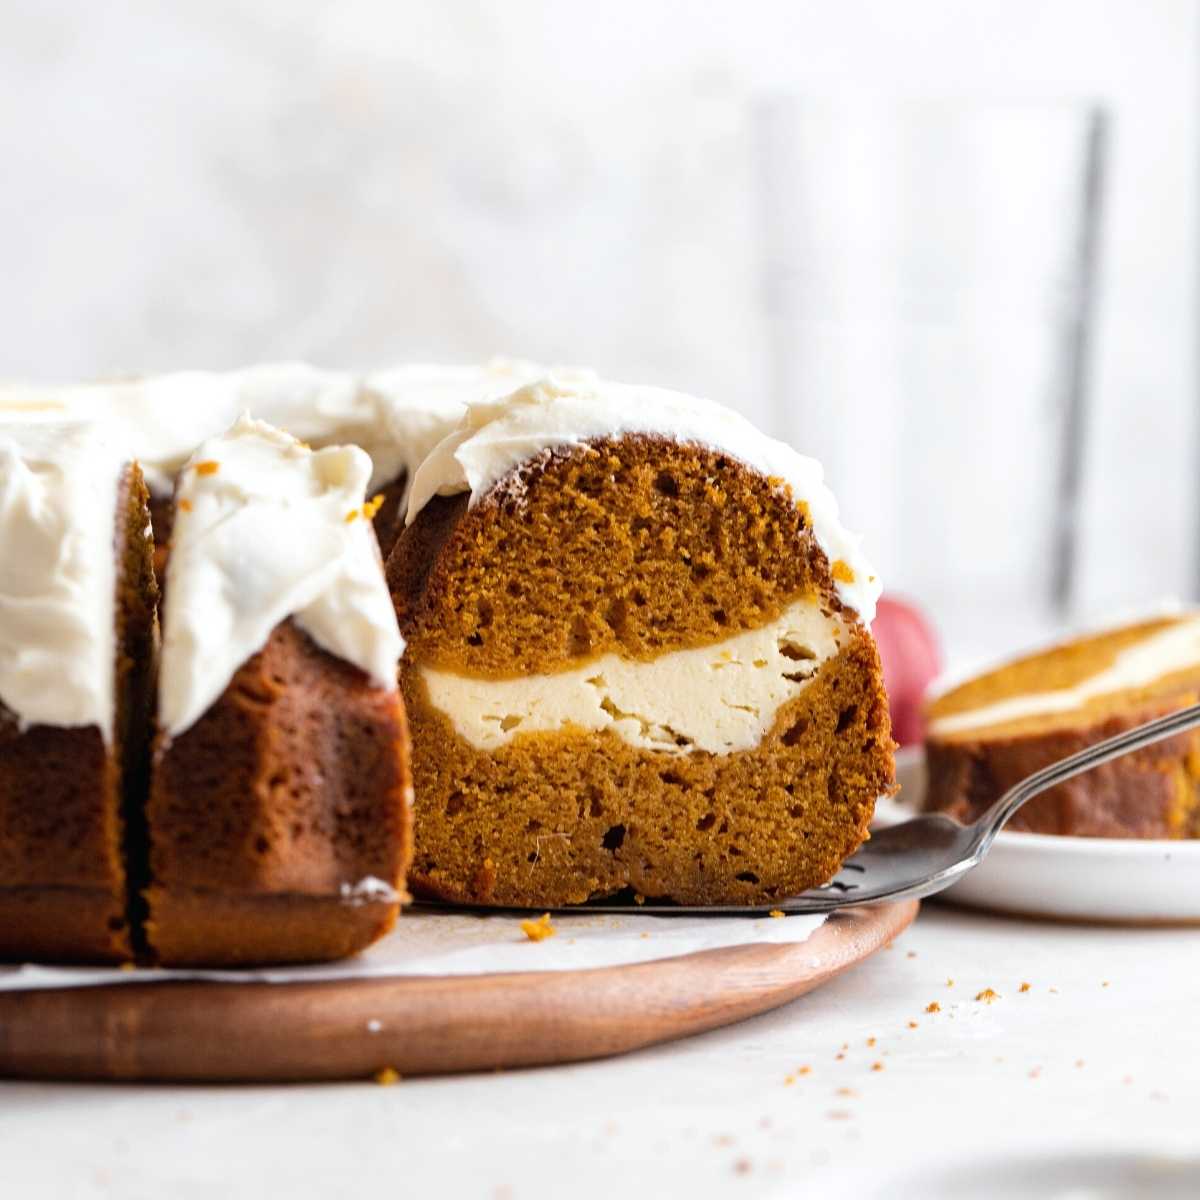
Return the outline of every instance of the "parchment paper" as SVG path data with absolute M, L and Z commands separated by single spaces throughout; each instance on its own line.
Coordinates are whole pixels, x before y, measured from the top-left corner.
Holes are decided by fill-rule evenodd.
M 62 967 L 34 965 L 0 965 L 0 990 L 23 990 L 184 980 L 280 984 L 404 976 L 469 975 L 502 972 L 569 970 L 629 964 L 747 943 L 802 943 L 824 922 L 824 916 L 750 917 L 669 917 L 597 912 L 552 917 L 556 935 L 539 942 L 531 941 L 521 929 L 522 916 L 419 911 L 403 914 L 393 932 L 358 957 L 331 964 L 236 970 Z

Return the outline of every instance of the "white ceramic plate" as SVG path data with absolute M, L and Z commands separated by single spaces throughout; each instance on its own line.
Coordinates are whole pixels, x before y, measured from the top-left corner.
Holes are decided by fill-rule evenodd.
M 1200 839 L 1187 841 L 1087 838 L 1001 832 L 984 862 L 944 894 L 956 903 L 987 909 L 1062 919 L 1104 922 L 1157 923 L 1200 922 Z M 879 801 L 874 822 L 880 828 L 908 818 L 920 809 L 925 789 L 925 758 L 920 748 L 909 748 L 897 754 L 897 773 L 902 792 L 895 799 Z

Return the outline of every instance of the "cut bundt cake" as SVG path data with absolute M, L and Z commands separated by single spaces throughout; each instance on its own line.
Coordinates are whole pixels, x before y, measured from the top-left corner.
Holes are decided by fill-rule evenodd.
M 272 426 L 243 417 L 227 433 L 203 442 L 181 474 L 176 493 L 173 543 L 167 565 L 155 740 L 148 803 L 149 879 L 145 889 L 147 950 L 161 964 L 279 963 L 333 959 L 360 950 L 388 929 L 397 915 L 410 849 L 410 785 L 404 712 L 395 672 L 403 648 L 364 497 L 372 466 L 365 452 L 352 446 L 311 450 Z
M 406 528 L 388 560 L 389 582 L 408 646 L 400 671 L 413 738 L 416 854 L 410 880 L 418 893 L 480 904 L 531 906 L 569 904 L 622 892 L 692 904 L 770 902 L 828 880 L 866 836 L 875 798 L 893 788 L 893 748 L 878 658 L 868 628 L 880 587 L 839 518 L 818 464 L 767 438 L 725 408 L 661 390 L 559 378 L 528 386 L 499 401 L 471 406 L 460 427 L 433 450 L 413 479 Z
M 927 707 L 928 808 L 971 821 L 1014 784 L 1044 766 L 1151 719 L 1200 701 L 1200 615 L 1192 613 L 1148 620 L 1080 638 L 1022 658 L 972 678 L 933 700 Z M 1098 837 L 1175 838 L 1200 835 L 1200 733 L 1190 732 L 1105 764 L 1029 802 L 1011 819 L 1008 829 L 1053 834 Z
M 145 716 L 154 643 L 156 593 L 152 569 L 146 489 L 137 466 L 88 424 L 47 422 L 37 425 L 0 423 L 0 958 L 106 962 L 128 961 L 134 951 L 127 915 L 126 842 L 131 835 L 129 803 L 143 782 Z

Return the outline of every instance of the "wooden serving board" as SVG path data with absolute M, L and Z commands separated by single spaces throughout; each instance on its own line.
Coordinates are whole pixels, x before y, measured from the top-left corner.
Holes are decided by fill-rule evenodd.
M 84 1080 L 205 1082 L 302 1081 L 366 1078 L 388 1066 L 403 1076 L 554 1064 L 609 1056 L 725 1026 L 783 1005 L 825 983 L 890 943 L 913 921 L 919 904 L 908 902 L 840 911 L 802 943 L 741 945 L 620 967 L 470 976 L 412 977 L 299 984 L 171 982 L 0 993 L 0 1076 Z

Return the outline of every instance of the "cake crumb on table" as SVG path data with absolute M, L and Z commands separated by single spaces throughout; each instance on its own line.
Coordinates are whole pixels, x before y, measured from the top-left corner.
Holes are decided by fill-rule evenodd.
M 391 1086 L 400 1082 L 402 1077 L 394 1067 L 388 1066 L 382 1068 L 375 1072 L 373 1079 L 375 1083 L 381 1086 Z
M 978 992 L 975 997 L 976 1001 L 984 1002 L 989 1004 L 1000 998 L 999 994 L 993 989 L 989 987 Z
M 908 1028 L 913 1029 L 918 1028 L 918 1022 L 914 1020 L 909 1020 L 907 1023 Z
M 786 914 L 782 910 L 776 909 L 770 910 L 769 917 L 777 919 L 784 918 Z
M 941 1008 L 940 1004 L 936 1001 L 931 1001 L 926 1007 L 924 1011 L 929 1014 L 940 1012 Z
M 1031 989 L 1031 984 L 1028 982 L 1022 982 L 1019 987 L 1019 993 L 1028 993 Z
M 884 1065 L 881 1061 L 877 1061 L 871 1064 L 871 1070 L 874 1072 L 881 1072 L 885 1069 Z
M 521 925 L 522 931 L 530 941 L 539 942 L 556 935 L 557 931 L 551 923 L 550 913 L 546 912 L 539 918 L 522 920 Z

